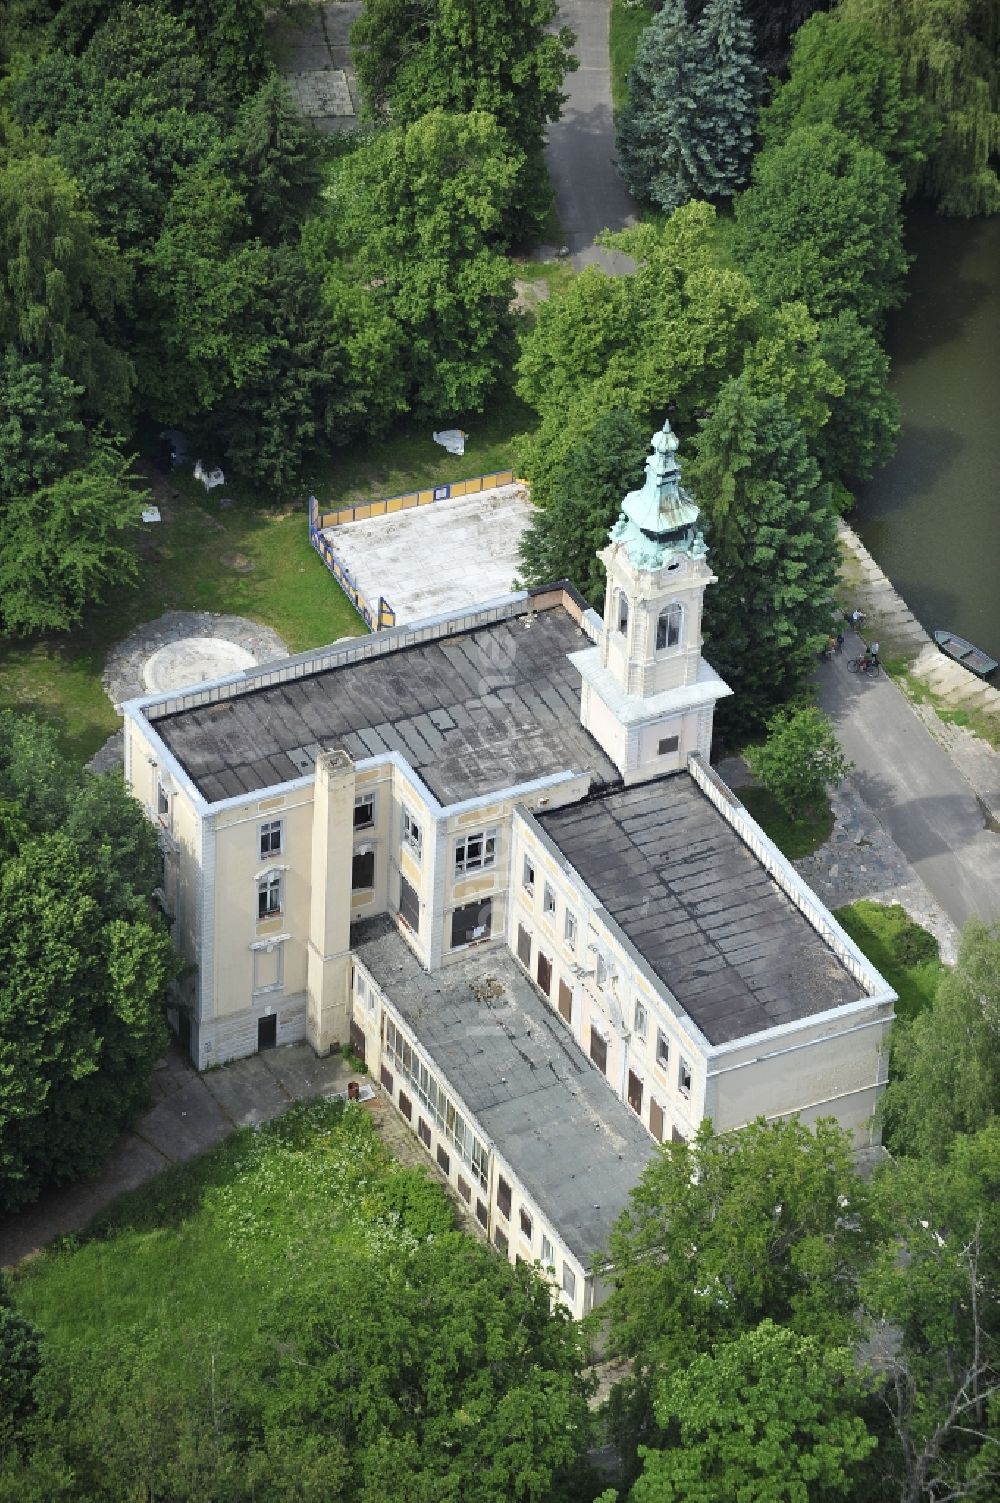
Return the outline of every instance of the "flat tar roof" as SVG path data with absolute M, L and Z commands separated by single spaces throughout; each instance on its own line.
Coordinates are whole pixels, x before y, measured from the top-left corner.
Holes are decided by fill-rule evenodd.
M 591 771 L 599 784 L 618 780 L 617 770 L 580 723 L 580 676 L 566 656 L 590 640 L 562 604 L 534 611 L 525 603 L 509 617 L 419 643 L 263 687 L 234 692 L 217 701 L 160 715 L 153 706 L 148 713 L 161 737 L 205 797 L 212 802 L 295 779 L 311 769 L 318 751 L 344 748 L 356 761 L 391 750 L 401 753 L 444 806 L 563 770 Z
M 681 774 L 591 797 L 583 802 L 538 816 L 540 825 L 712 1044 L 722 1044 L 855 1001 L 863 994 L 856 980 L 689 776 Z
M 607 1081 L 577 1045 L 556 1013 L 547 1005 L 504 946 L 470 952 L 463 959 L 431 974 L 424 971 L 388 917 L 382 916 L 354 926 L 351 947 L 379 983 L 442 1078 L 459 1095 L 555 1231 L 587 1268 L 592 1255 L 606 1249 L 609 1232 L 657 1147 L 636 1116 L 612 1091 Z

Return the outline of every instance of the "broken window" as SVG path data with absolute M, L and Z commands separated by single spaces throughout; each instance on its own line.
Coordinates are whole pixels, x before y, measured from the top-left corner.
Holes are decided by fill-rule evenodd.
M 452 911 L 451 948 L 455 949 L 490 937 L 492 920 L 492 897 L 463 905 Z
M 555 892 L 547 881 L 544 886 L 543 899 L 543 913 L 548 916 L 554 916 L 556 911 L 556 896 Z
M 576 950 L 577 934 L 577 917 L 571 910 L 567 909 L 565 913 L 564 922 L 564 938 L 567 945 L 570 950 Z
M 485 832 L 480 831 L 460 838 L 455 842 L 455 872 L 456 876 L 491 867 L 495 864 L 497 840 L 496 831 Z
M 352 864 L 352 890 L 357 891 L 367 890 L 374 887 L 375 867 L 375 853 L 373 849 L 354 852 Z
M 399 916 L 403 921 L 415 934 L 419 932 L 419 901 L 416 889 L 401 874 L 400 883 Z
M 522 882 L 525 889 L 528 893 L 533 894 L 535 889 L 535 867 L 531 858 L 525 855 L 523 865 Z
M 662 1030 L 657 1029 L 656 1054 L 656 1060 L 658 1065 L 664 1068 L 668 1065 L 670 1056 L 670 1047 L 669 1042 Z
M 602 1072 L 606 1074 L 607 1064 L 607 1040 L 591 1025 L 590 1040 L 590 1058 Z
M 419 862 L 422 855 L 422 833 L 420 825 L 411 812 L 404 807 L 402 815 L 402 842 L 407 846 Z
M 359 830 L 373 827 L 375 822 L 375 796 L 373 792 L 356 796 L 354 803 L 353 825 L 355 830 Z
M 690 1095 L 692 1080 L 692 1074 L 690 1065 L 688 1061 L 682 1057 L 679 1058 L 678 1079 L 678 1084 L 680 1092 L 685 1095 Z

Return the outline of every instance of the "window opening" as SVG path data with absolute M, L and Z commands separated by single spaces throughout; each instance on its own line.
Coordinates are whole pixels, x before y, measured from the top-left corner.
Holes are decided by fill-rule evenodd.
M 259 839 L 260 858 L 265 858 L 281 854 L 283 842 L 283 823 L 280 819 L 264 823 L 260 826 Z
M 455 875 L 461 875 L 491 867 L 495 864 L 497 840 L 496 831 L 486 832 L 481 831 L 458 838 L 455 844 Z
M 353 825 L 355 830 L 359 830 L 373 827 L 375 823 L 375 797 L 374 793 L 360 795 L 355 798 L 354 807 Z
M 282 909 L 282 883 L 280 874 L 274 874 L 264 879 L 258 883 L 258 919 L 262 920 L 280 914 Z
M 676 646 L 680 642 L 682 619 L 682 607 L 677 603 L 672 603 L 661 610 L 658 616 L 656 634 L 656 650 L 660 651 Z

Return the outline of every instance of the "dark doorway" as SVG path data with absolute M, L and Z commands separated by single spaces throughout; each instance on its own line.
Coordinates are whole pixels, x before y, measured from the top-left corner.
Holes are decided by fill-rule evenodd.
M 273 1013 L 271 1016 L 261 1017 L 258 1021 L 258 1031 L 257 1046 L 259 1051 L 276 1047 L 277 1015 Z

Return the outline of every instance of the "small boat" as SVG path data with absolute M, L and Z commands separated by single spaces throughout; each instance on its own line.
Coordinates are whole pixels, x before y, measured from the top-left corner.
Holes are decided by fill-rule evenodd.
M 934 640 L 942 650 L 966 668 L 984 678 L 998 667 L 998 661 L 956 634 L 942 630 L 935 630 L 933 634 Z

